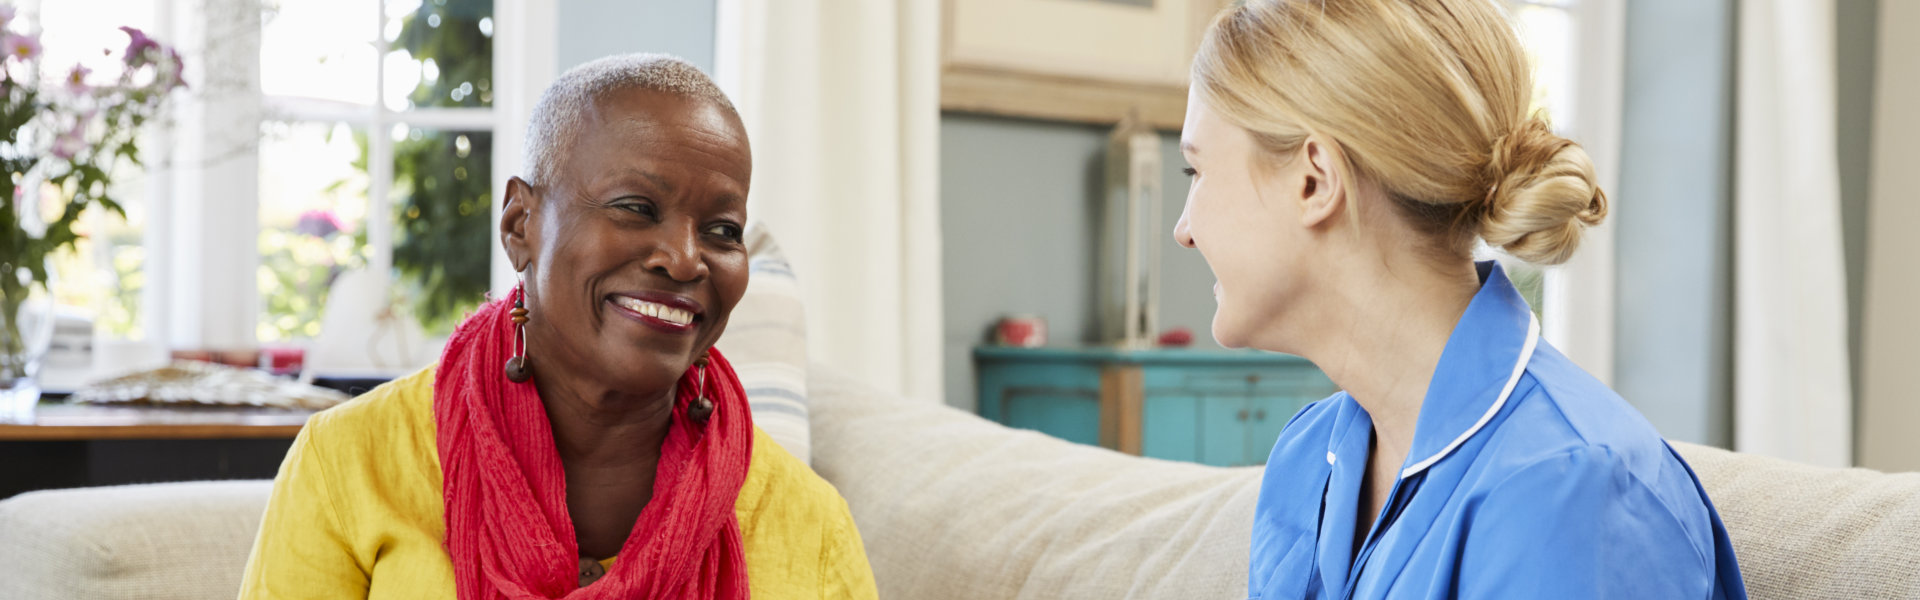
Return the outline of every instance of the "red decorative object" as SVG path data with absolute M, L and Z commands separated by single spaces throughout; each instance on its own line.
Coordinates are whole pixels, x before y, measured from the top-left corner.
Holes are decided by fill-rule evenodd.
M 262 350 L 260 354 L 260 367 L 274 374 L 282 375 L 299 373 L 303 369 L 304 355 L 304 349 L 297 347 L 288 346 L 284 347 L 270 347 Z
M 1032 315 L 1016 315 L 1002 318 L 997 324 L 995 336 L 996 342 L 1001 345 L 1020 347 L 1039 347 L 1045 345 L 1047 336 L 1046 323 L 1041 317 Z
M 1194 336 L 1191 330 L 1185 327 L 1175 327 L 1160 334 L 1158 341 L 1159 345 L 1171 347 L 1184 347 L 1188 346 L 1193 342 Z

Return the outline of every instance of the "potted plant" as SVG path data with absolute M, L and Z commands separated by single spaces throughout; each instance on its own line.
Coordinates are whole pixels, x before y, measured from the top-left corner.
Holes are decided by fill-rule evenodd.
M 42 49 L 37 35 L 19 33 L 13 6 L 0 7 L 0 131 L 0 218 L 0 420 L 29 411 L 39 397 L 38 366 L 50 340 L 54 312 L 48 292 L 48 257 L 73 246 L 82 236 L 74 228 L 82 214 L 94 205 L 124 216 L 122 207 L 110 194 L 114 166 L 122 161 L 139 167 L 138 136 L 141 126 L 158 114 L 166 97 L 184 85 L 181 78 L 183 63 L 178 52 L 129 27 L 119 28 L 131 38 L 119 57 L 120 75 L 110 82 L 92 82 L 92 69 L 79 64 L 59 72 L 61 76 L 43 78 L 37 65 Z

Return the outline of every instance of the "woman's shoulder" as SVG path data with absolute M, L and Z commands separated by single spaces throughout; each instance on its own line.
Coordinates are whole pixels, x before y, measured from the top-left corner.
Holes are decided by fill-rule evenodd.
M 847 504 L 831 484 L 756 427 L 751 464 L 735 506 L 746 549 L 747 562 L 755 596 L 875 598 L 872 577 L 861 539 Z
M 1545 343 L 1527 370 L 1531 386 L 1521 395 L 1488 444 L 1494 458 L 1487 462 L 1489 478 L 1503 474 L 1513 484 L 1534 476 L 1547 484 L 1572 485 L 1582 481 L 1590 483 L 1594 493 L 1611 490 L 1623 497 L 1633 497 L 1655 502 L 1684 522 L 1699 522 L 1707 516 L 1701 487 L 1681 457 L 1671 449 L 1659 432 L 1633 405 Z
M 1632 404 L 1548 344 L 1541 344 L 1528 366 L 1522 389 L 1516 389 L 1514 407 L 1496 434 L 1508 456 L 1529 462 L 1574 454 L 1586 455 L 1596 460 L 1617 461 L 1641 475 L 1659 471 L 1673 456 L 1658 431 Z
M 811 516 L 816 517 L 843 514 L 847 511 L 845 501 L 834 487 L 756 426 L 754 432 L 751 463 L 736 506 L 743 520 L 752 519 Z M 756 514 L 768 509 L 792 515 Z
M 317 413 L 309 418 L 302 435 L 308 444 L 323 447 L 327 453 L 336 456 L 373 453 L 390 456 L 401 450 L 395 447 L 411 443 L 433 447 L 432 399 L 434 380 L 434 366 L 429 366 L 412 374 L 387 382 L 344 403 Z

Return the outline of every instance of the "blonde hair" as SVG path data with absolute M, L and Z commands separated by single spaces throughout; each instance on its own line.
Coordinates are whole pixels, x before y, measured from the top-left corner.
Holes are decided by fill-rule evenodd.
M 1249 131 L 1262 148 L 1285 157 L 1296 150 L 1314 133 L 1340 147 L 1350 200 L 1355 173 L 1378 185 L 1415 224 L 1440 238 L 1448 251 L 1465 253 L 1475 236 L 1528 263 L 1559 264 L 1571 257 L 1585 228 L 1602 222 L 1608 207 L 1588 155 L 1577 144 L 1553 134 L 1542 117 L 1527 114 L 1533 82 L 1525 54 L 1509 21 L 1492 0 L 1249 0 L 1222 13 L 1209 29 L 1192 66 L 1192 81 L 1202 101 L 1230 122 Z

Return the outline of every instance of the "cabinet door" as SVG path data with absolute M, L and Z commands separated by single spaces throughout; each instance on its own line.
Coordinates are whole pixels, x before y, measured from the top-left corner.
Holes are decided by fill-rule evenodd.
M 1007 389 L 1003 396 L 1006 419 L 1005 424 L 1012 427 L 1035 430 L 1072 442 L 1097 446 L 1100 442 L 1100 404 L 1098 390 L 1062 388 L 1015 388 Z
M 1035 430 L 1078 443 L 1099 445 L 1100 383 L 1098 368 L 1089 365 L 1070 363 L 998 363 L 980 365 L 980 412 L 982 416 L 1012 427 Z
M 1266 374 L 1250 386 L 1249 399 L 1250 412 L 1247 432 L 1248 464 L 1264 464 L 1276 442 L 1293 415 L 1306 406 L 1337 391 L 1336 387 L 1316 370 L 1308 371 L 1282 371 Z
M 1246 464 L 1264 464 L 1285 426 L 1292 416 L 1305 403 L 1297 403 L 1294 397 L 1265 394 L 1250 396 L 1249 401 L 1250 412 L 1246 429 Z
M 1161 459 L 1195 462 L 1201 462 L 1202 420 L 1204 416 L 1202 396 L 1163 390 L 1158 393 L 1151 393 L 1143 400 L 1142 439 L 1141 455 Z
M 1246 431 L 1250 414 L 1248 398 L 1245 394 L 1221 393 L 1215 392 L 1201 396 L 1202 413 L 1200 437 L 1200 463 L 1218 466 L 1237 466 L 1249 464 L 1246 460 L 1248 435 Z

